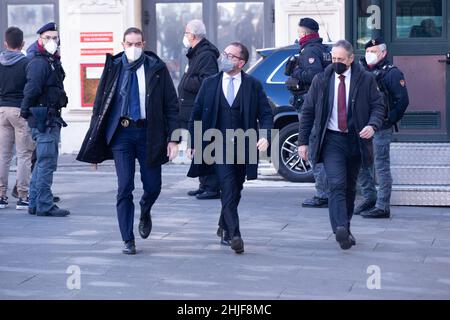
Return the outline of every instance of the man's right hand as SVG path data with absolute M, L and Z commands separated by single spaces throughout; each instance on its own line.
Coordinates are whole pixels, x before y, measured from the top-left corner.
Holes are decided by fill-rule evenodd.
M 298 153 L 301 158 L 305 161 L 309 161 L 309 157 L 308 150 L 309 149 L 307 145 L 303 146 L 300 146 L 298 150 Z
M 195 149 L 190 149 L 189 147 L 186 151 L 187 156 L 191 161 L 194 157 L 195 153 Z
M 21 117 L 26 120 L 27 120 L 30 115 L 30 114 L 29 112 L 21 111 L 20 113 L 20 117 Z

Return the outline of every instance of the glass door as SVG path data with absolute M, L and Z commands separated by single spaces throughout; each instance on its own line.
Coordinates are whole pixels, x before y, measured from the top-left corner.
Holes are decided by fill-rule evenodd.
M 11 26 L 15 26 L 20 28 L 24 32 L 25 50 L 37 39 L 36 31 L 46 23 L 54 21 L 58 23 L 59 16 L 58 15 L 58 1 L 34 1 L 12 0 L 0 0 L 0 27 L 2 31 L 0 37 L 1 43 L 3 44 L 4 31 Z
M 450 90 L 449 86 L 450 66 L 450 39 L 449 35 L 450 21 L 450 2 L 443 0 L 395 0 L 391 1 L 371 0 L 355 0 L 347 6 L 347 22 L 348 36 L 352 38 L 358 54 L 364 54 L 364 44 L 372 37 L 383 36 L 387 44 L 391 61 L 403 71 L 408 88 L 410 100 L 410 104 L 404 117 L 399 125 L 400 131 L 396 136 L 397 141 L 416 141 L 420 142 L 435 141 L 450 141 Z
M 176 86 L 186 66 L 187 60 L 185 56 L 186 50 L 183 46 L 182 42 L 185 26 L 190 19 L 201 19 L 205 23 L 207 31 L 207 38 L 221 50 L 234 41 L 239 41 L 247 45 L 251 53 L 249 66 L 256 61 L 258 57 L 256 49 L 273 46 L 274 42 L 273 0 L 254 0 L 250 1 L 240 0 L 154 0 L 143 0 L 143 22 L 148 48 L 156 53 L 167 63 Z

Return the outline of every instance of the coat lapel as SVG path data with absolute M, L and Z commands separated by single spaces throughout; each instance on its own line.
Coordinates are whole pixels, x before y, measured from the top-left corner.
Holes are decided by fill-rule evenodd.
M 223 72 L 220 72 L 215 80 L 216 80 L 216 84 L 214 84 L 212 88 L 216 87 L 216 93 L 214 97 L 213 107 L 212 105 L 213 110 L 211 110 L 213 117 L 214 115 L 213 122 L 211 123 L 211 127 L 215 128 L 217 124 L 218 115 L 219 111 L 220 97 L 222 93 L 222 86 Z

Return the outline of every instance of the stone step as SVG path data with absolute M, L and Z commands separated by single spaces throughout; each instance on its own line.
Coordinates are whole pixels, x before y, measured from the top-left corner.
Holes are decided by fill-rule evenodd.
M 391 169 L 393 180 L 394 185 L 450 185 L 450 166 L 418 166 L 410 165 L 408 166 L 405 165 L 401 166 L 391 166 Z
M 395 185 L 392 192 L 391 205 L 398 206 L 435 206 L 450 207 L 450 185 L 442 186 L 413 185 L 407 185 L 401 186 Z
M 391 146 L 391 165 L 440 165 L 438 166 L 450 165 L 450 144 L 440 143 L 393 143 Z

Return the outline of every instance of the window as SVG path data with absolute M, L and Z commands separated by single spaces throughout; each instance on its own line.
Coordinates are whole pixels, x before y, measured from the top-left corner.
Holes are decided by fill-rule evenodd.
M 236 41 L 240 41 L 248 48 L 250 55 L 250 59 L 248 66 L 254 63 L 258 57 L 255 49 L 262 49 L 264 45 L 264 2 L 249 2 L 245 3 L 229 2 L 227 3 L 218 3 L 217 8 L 218 12 L 217 41 L 218 48 L 222 51 L 230 43 Z
M 157 19 L 156 23 L 157 31 L 157 53 L 166 63 L 175 85 L 177 86 L 186 67 L 183 63 L 187 63 L 184 53 L 186 52 L 183 46 L 183 38 L 186 24 L 193 19 L 198 19 L 202 20 L 202 3 L 156 3 L 156 15 Z
M 366 43 L 372 39 L 380 36 L 381 29 L 382 9 L 382 1 L 368 0 L 357 0 L 357 39 L 356 43 L 357 49 L 364 49 Z
M 418 0 L 414 1 L 408 0 L 396 0 L 396 34 L 398 39 L 415 38 L 442 38 L 443 16 L 443 0 Z
M 54 4 L 28 5 L 16 5 L 8 4 L 7 8 L 8 22 L 8 26 L 16 26 L 23 30 L 24 34 L 25 47 L 27 47 L 37 40 L 36 31 L 46 23 L 51 22 L 56 20 L 54 12 L 55 12 Z

